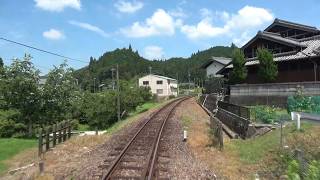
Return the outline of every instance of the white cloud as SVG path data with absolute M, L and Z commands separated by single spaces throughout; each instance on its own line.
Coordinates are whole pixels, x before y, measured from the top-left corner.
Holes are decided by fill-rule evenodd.
M 50 30 L 43 32 L 42 36 L 43 34 L 43 38 L 44 37 L 51 40 L 57 40 L 64 39 L 65 37 L 63 33 L 58 30 L 54 29 L 50 29 Z
M 150 60 L 151 60 L 158 59 L 156 60 L 164 58 L 164 54 L 165 54 L 163 50 L 164 49 L 158 46 L 150 45 L 152 46 L 148 46 L 144 48 L 144 57 Z
M 200 12 L 201 16 L 207 18 L 207 17 L 211 17 L 212 15 L 212 11 L 206 8 L 202 8 L 201 10 L 200 8 Z
M 245 6 L 244 8 L 240 9 L 236 15 L 232 15 L 230 19 L 227 22 L 225 26 L 230 29 L 246 29 L 263 25 L 264 23 L 272 21 L 274 18 L 273 14 L 268 10 L 267 9 L 249 6 Z
M 133 13 L 141 9 L 142 7 L 143 9 L 144 4 L 142 2 L 136 1 L 131 2 L 122 0 L 117 1 L 114 5 L 118 10 L 119 11 L 125 13 Z
M 121 33 L 128 37 L 138 38 L 151 36 L 158 35 L 173 35 L 175 32 L 175 26 L 181 24 L 181 21 L 175 21 L 166 11 L 162 9 L 157 9 L 151 17 L 146 19 L 144 23 L 138 22 L 134 22 L 132 26 L 130 27 L 120 29 Z
M 69 21 L 69 24 L 77 26 L 83 29 L 85 29 L 99 34 L 104 37 L 109 37 L 110 35 L 100 28 L 96 26 L 92 25 L 88 23 L 75 21 Z
M 235 43 L 237 46 L 241 47 L 242 46 L 249 41 L 251 37 L 247 31 L 244 32 L 240 35 L 236 37 L 235 36 L 232 40 L 234 44 Z
M 169 11 L 169 13 L 172 17 L 181 18 L 186 18 L 187 16 L 187 15 L 181 7 L 179 7 L 175 9 Z
M 80 0 L 35 0 L 36 4 L 36 7 L 40 8 L 44 10 L 55 12 L 60 12 L 64 10 L 64 8 L 68 8 L 67 7 L 79 10 L 81 9 L 81 4 Z
M 190 39 L 199 39 L 204 38 L 213 37 L 224 34 L 228 31 L 225 28 L 221 27 L 215 27 L 215 26 L 211 24 L 211 19 L 209 18 L 204 18 L 204 19 L 200 21 L 197 25 L 183 25 L 181 28 L 181 32 L 185 34 Z
M 222 35 L 229 35 L 233 36 L 233 38 L 239 42 L 243 42 L 243 40 L 248 38 L 244 38 L 248 36 L 248 32 L 264 24 L 273 20 L 274 18 L 273 14 L 267 9 L 249 6 L 245 6 L 236 13 L 238 14 L 230 14 L 224 11 L 215 13 L 218 17 L 224 21 L 224 25 L 220 26 L 216 26 L 212 23 L 213 13 L 209 10 L 205 8 L 201 9 L 200 12 L 201 16 L 203 17 L 201 21 L 195 25 L 185 25 L 181 26 L 181 32 L 185 34 L 189 39 L 195 40 L 205 38 L 211 38 L 216 37 Z M 241 40 L 236 38 L 235 37 L 241 36 Z

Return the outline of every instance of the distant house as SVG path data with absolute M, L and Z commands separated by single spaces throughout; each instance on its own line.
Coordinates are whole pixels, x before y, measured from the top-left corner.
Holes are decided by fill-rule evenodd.
M 223 77 L 223 75 L 219 74 L 215 74 L 223 68 L 228 64 L 231 62 L 231 58 L 219 57 L 212 57 L 212 59 L 206 63 L 201 66 L 201 68 L 206 69 L 206 73 L 207 77 Z
M 39 82 L 39 86 L 42 87 L 44 86 L 47 80 L 47 76 L 40 76 Z
M 320 30 L 315 27 L 296 23 L 278 19 L 275 19 L 275 21 L 263 31 L 259 31 L 256 36 L 255 36 L 241 48 L 245 55 L 246 61 L 245 66 L 247 66 L 248 71 L 248 75 L 245 83 L 253 84 L 264 83 L 258 78 L 259 61 L 257 58 L 257 49 L 262 48 L 266 48 L 273 53 L 274 59 L 278 67 L 278 76 L 275 82 L 278 83 L 295 82 L 318 81 L 320 80 L 320 74 L 319 70 L 320 62 Z M 217 73 L 228 77 L 233 67 L 231 63 Z
M 178 85 L 177 84 L 177 80 L 172 78 L 167 77 L 153 74 L 150 74 L 139 78 L 139 86 L 142 87 L 150 87 L 152 94 L 155 94 L 159 96 L 163 96 L 163 97 L 172 95 L 177 96 L 178 93 L 177 92 Z

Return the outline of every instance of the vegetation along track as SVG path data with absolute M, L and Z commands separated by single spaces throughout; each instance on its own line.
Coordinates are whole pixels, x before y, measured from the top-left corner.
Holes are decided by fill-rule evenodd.
M 108 158 L 104 161 L 104 165 L 99 166 L 103 169 L 103 173 L 96 179 L 102 179 L 106 180 L 111 179 L 154 179 L 155 177 L 155 168 L 155 164 L 157 160 L 157 154 L 160 140 L 162 132 L 167 121 L 171 115 L 173 111 L 180 103 L 189 97 L 184 97 L 175 100 L 169 103 L 157 111 L 148 119 L 145 122 L 128 143 L 119 142 L 114 152 L 108 154 Z

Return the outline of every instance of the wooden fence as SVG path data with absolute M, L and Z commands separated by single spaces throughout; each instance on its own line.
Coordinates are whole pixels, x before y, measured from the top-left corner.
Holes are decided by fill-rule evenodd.
M 71 121 L 62 121 L 62 122 L 43 128 L 41 128 L 39 132 L 38 155 L 40 156 L 51 148 L 56 146 L 56 145 L 61 143 L 65 141 L 71 137 L 71 127 L 72 129 Z

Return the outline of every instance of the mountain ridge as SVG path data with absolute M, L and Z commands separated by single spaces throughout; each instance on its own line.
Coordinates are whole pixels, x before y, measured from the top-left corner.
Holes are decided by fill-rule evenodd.
M 134 51 L 129 44 L 129 48 L 116 49 L 105 53 L 97 59 L 91 57 L 89 65 L 75 71 L 75 76 L 79 81 L 79 82 L 84 89 L 89 89 L 93 87 L 93 79 L 95 78 L 97 84 L 110 84 L 112 77 L 111 69 L 115 67 L 117 63 L 119 67 L 119 75 L 121 79 L 128 79 L 136 78 L 149 73 L 149 67 L 152 67 L 152 73 L 166 76 L 177 79 L 181 82 L 188 82 L 188 75 L 190 72 L 191 81 L 205 79 L 205 71 L 199 67 L 210 60 L 212 56 L 231 57 L 232 51 L 235 47 L 233 44 L 230 46 L 216 46 L 205 50 L 192 53 L 190 57 L 186 58 L 180 57 L 173 57 L 166 60 L 149 60 L 139 55 L 138 51 Z

